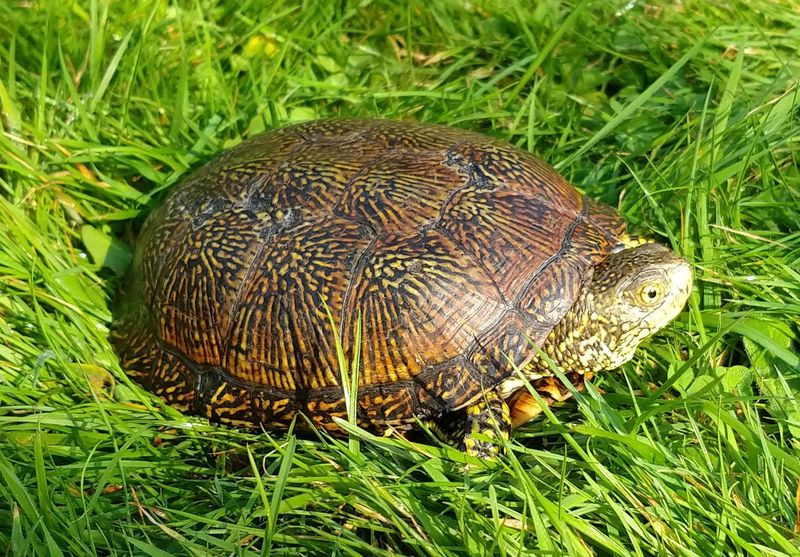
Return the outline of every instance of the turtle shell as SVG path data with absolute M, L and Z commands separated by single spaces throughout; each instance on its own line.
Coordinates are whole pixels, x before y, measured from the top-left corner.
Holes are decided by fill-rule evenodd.
M 226 152 L 183 181 L 148 218 L 140 236 L 130 274 L 122 288 L 112 336 L 126 373 L 173 405 L 227 424 L 286 427 L 299 412 L 321 427 L 336 428 L 332 418 L 347 416 L 337 347 L 350 362 L 360 342 L 358 417 L 361 424 L 378 428 L 407 424 L 462 408 L 510 377 L 515 366 L 523 365 L 573 304 L 589 271 L 618 244 L 625 225 L 616 212 L 583 196 L 548 165 L 507 143 L 452 128 L 397 121 L 349 119 L 308 122 L 261 135 Z

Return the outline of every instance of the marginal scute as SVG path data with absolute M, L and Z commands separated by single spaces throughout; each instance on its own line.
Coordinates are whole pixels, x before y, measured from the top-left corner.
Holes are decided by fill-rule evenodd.
M 185 411 L 193 409 L 197 392 L 196 385 L 198 374 L 179 357 L 170 351 L 162 350 L 154 354 L 153 367 L 150 383 L 150 389 L 157 395 L 170 401 L 171 404 L 181 410 Z
M 132 376 L 171 404 L 228 424 L 285 428 L 294 420 L 336 431 L 334 419 L 347 416 L 336 344 L 350 363 L 360 342 L 358 424 L 370 427 L 411 428 L 417 419 L 430 419 L 474 403 L 484 392 L 503 382 L 529 356 L 530 343 L 540 343 L 573 303 L 592 265 L 605 258 L 624 232 L 624 223 L 612 209 L 588 200 L 546 164 L 509 144 L 457 129 L 395 121 L 338 119 L 297 124 L 246 141 L 213 160 L 178 185 L 145 223 L 111 334 L 124 367 Z M 362 338 L 354 334 L 361 319 Z
M 613 209 L 588 198 L 584 198 L 587 209 L 587 217 L 580 222 L 573 232 L 570 238 L 572 249 L 587 258 L 593 265 L 601 262 L 616 245 L 625 232 L 625 224 Z
M 270 390 L 261 386 L 252 386 L 231 382 L 218 375 L 207 374 L 198 399 L 194 403 L 201 413 L 212 421 L 237 426 L 259 423 L 270 428 L 282 423 L 285 428 L 298 414 L 294 398 L 287 394 Z
M 377 384 L 374 388 L 364 390 L 364 395 L 360 395 L 358 403 L 359 413 L 369 425 L 392 424 L 398 425 L 411 421 L 412 416 L 408 414 L 407 407 L 419 407 L 419 400 L 416 395 L 416 384 L 412 381 L 399 381 L 389 384 Z
M 618 241 L 625 232 L 626 223 L 614 209 L 610 206 L 585 197 L 584 200 L 588 207 L 589 218 L 598 230 L 604 232 L 609 239 Z
M 153 349 L 158 345 L 159 340 L 151 323 L 149 323 L 150 317 L 144 306 L 138 300 L 134 300 L 128 296 L 120 296 L 121 301 L 117 303 L 123 306 L 116 309 L 115 313 L 119 315 L 111 332 L 111 341 L 116 346 L 118 355 L 128 376 L 147 388 L 151 386 L 155 365 L 155 360 L 162 351 Z M 138 292 L 142 289 L 140 284 L 123 285 L 120 293 Z M 134 283 L 140 283 L 141 277 L 134 279 Z

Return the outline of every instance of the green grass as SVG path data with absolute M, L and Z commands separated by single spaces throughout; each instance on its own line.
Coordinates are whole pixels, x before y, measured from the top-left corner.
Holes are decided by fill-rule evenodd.
M 793 0 L 529 2 L 315 2 L 175 0 L 116 1 L 8 0 L 0 3 L 0 549 L 5 555 L 391 555 L 799 555 L 800 403 L 800 171 L 800 14 Z M 152 201 L 194 167 L 242 139 L 285 122 L 334 115 L 404 117 L 483 131 L 536 153 L 591 195 L 618 207 L 634 228 L 670 244 L 694 263 L 698 281 L 689 309 L 619 372 L 600 376 L 585 395 L 518 431 L 505 458 L 465 469 L 460 454 L 431 441 L 426 445 L 361 435 L 359 443 L 237 431 L 216 427 L 166 408 L 124 377 L 107 340 L 111 299 L 138 223 Z

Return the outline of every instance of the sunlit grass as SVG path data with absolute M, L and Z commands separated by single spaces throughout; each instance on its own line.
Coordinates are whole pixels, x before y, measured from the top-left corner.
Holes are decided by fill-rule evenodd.
M 798 553 L 800 326 L 800 14 L 791 2 L 535 2 L 271 2 L 251 1 L 33 2 L 0 2 L 0 545 L 10 555 L 206 554 L 423 555 L 781 555 Z M 358 444 L 320 434 L 312 439 L 214 427 L 164 406 L 122 375 L 107 339 L 112 295 L 142 216 L 184 173 L 246 137 L 284 123 L 333 115 L 384 116 L 450 124 L 503 138 L 542 157 L 589 194 L 619 208 L 634 228 L 672 246 L 696 266 L 697 287 L 686 312 L 620 372 L 599 377 L 587 392 L 514 434 L 509 455 L 464 468 L 465 457 L 452 448 L 360 434 Z

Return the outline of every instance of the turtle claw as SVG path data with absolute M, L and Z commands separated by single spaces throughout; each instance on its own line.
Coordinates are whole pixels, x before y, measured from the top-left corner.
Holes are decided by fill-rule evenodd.
M 476 439 L 473 437 L 465 435 L 463 441 L 459 444 L 458 449 L 471 456 L 486 460 L 491 460 L 495 458 L 500 454 L 502 447 L 494 442 L 481 439 L 481 440 Z
M 466 417 L 463 435 L 459 444 L 459 449 L 470 455 L 483 459 L 493 459 L 499 455 L 503 446 L 503 442 L 508 440 L 511 427 L 510 411 L 504 400 L 495 391 L 489 391 L 478 402 L 466 409 Z

